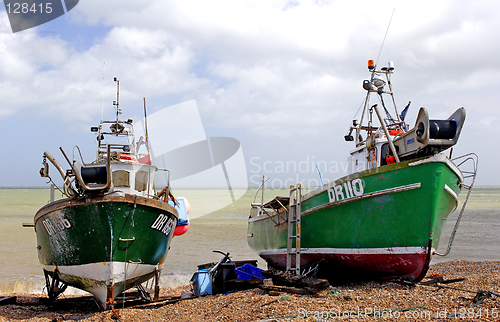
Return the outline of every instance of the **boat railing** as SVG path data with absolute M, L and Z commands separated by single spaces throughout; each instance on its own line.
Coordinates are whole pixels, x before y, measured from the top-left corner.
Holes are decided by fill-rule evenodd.
M 134 130 L 133 124 L 133 120 L 129 119 L 126 121 L 117 120 L 113 121 L 102 121 L 99 127 L 92 127 L 90 131 L 97 132 L 98 148 L 98 156 L 102 156 L 106 151 L 108 145 L 111 146 L 111 150 L 118 150 L 122 153 L 130 154 L 135 156 L 136 152 Z M 118 144 L 114 143 L 104 142 L 104 135 L 116 137 L 130 137 L 132 141 L 125 144 Z M 103 124 L 111 124 L 109 131 L 103 131 Z
M 85 166 L 87 165 L 84 161 L 81 151 L 79 147 L 75 145 L 73 149 L 73 160 L 76 160 L 75 155 L 75 151 L 77 150 L 79 154 L 82 164 Z
M 136 159 L 138 158 L 128 144 L 102 144 L 98 150 L 98 154 L 97 163 L 101 163 L 107 159 L 107 156 L 110 155 L 110 158 L 116 161 L 119 159 L 122 154 L 131 156 L 128 159 Z M 108 151 L 108 146 L 109 148 L 109 154 Z
M 464 176 L 464 180 L 468 179 L 472 180 L 470 184 L 466 184 L 465 182 L 461 183 L 462 187 L 469 190 L 472 189 L 475 179 L 477 171 L 478 158 L 477 154 L 473 153 L 468 154 L 451 159 L 452 162 L 459 168 Z M 467 162 L 473 166 L 471 170 L 460 169 L 460 168 L 464 168 Z
M 167 182 L 165 187 L 155 196 L 153 196 L 157 199 L 160 199 L 163 195 L 164 197 L 164 201 L 167 202 L 171 194 L 170 189 L 170 171 L 167 169 L 162 169 L 158 168 L 157 170 L 167 172 Z
M 96 165 L 86 166 L 82 166 L 78 161 L 74 160 L 71 162 L 62 148 L 61 146 L 60 149 L 71 168 L 71 174 L 75 176 L 80 186 L 84 189 L 88 191 L 101 191 L 107 189 L 111 186 L 111 182 L 110 159 L 110 148 L 108 145 L 107 152 L 108 157 L 107 157 L 105 170 L 106 182 L 105 184 L 99 181 L 97 182 L 87 182 L 83 179 L 86 175 L 82 172 L 94 172 L 98 171 L 97 167 L 103 167 Z M 97 178 L 97 175 L 89 175 L 89 177 Z
M 470 180 L 469 184 L 462 182 L 460 183 L 460 187 L 468 190 L 466 198 L 462 206 L 454 227 L 450 236 L 447 248 L 445 252 L 443 253 L 434 252 L 435 255 L 441 256 L 445 256 L 449 254 L 454 240 L 455 236 L 457 230 L 466 207 L 468 201 L 474 184 L 477 172 L 478 158 L 477 154 L 473 153 L 470 153 L 465 155 L 457 157 L 451 160 L 460 170 L 464 176 L 464 180 Z M 465 167 L 468 163 L 472 168 L 472 170 L 467 170 L 460 169 Z

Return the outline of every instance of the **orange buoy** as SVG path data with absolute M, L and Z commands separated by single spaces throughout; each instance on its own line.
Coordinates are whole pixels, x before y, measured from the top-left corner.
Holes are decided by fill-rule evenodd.
M 174 231 L 174 237 L 176 236 L 180 236 L 187 232 L 190 226 L 190 222 L 189 221 L 187 225 L 182 225 L 176 226 L 175 230 Z

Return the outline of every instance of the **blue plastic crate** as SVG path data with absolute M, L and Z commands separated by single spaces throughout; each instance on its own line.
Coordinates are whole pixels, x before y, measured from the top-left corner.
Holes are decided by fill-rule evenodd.
M 265 278 L 261 273 L 263 270 L 254 266 L 250 264 L 245 264 L 240 267 L 234 269 L 237 275 L 237 279 L 263 279 Z

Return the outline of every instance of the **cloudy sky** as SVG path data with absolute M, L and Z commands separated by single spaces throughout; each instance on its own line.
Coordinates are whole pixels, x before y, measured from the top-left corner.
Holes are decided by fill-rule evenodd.
M 361 82 L 369 76 L 366 66 L 367 59 L 377 59 L 393 10 L 394 14 L 380 55 L 379 66 L 393 60 L 396 68 L 392 79 L 396 100 L 400 108 L 413 101 L 407 119 L 412 126 L 419 107 L 427 107 L 431 118 L 446 118 L 461 106 L 466 107 L 467 119 L 454 155 L 476 152 L 480 158 L 477 185 L 499 185 L 500 177 L 496 165 L 500 157 L 496 144 L 500 111 L 497 92 L 500 87 L 498 57 L 500 53 L 500 4 L 496 1 L 421 1 L 249 0 L 178 0 L 108 1 L 84 0 L 64 16 L 37 27 L 13 34 L 4 7 L 0 11 L 0 87 L 1 157 L 0 186 L 43 186 L 45 181 L 37 175 L 45 149 L 60 159 L 59 145 L 69 151 L 78 144 L 91 159 L 95 151 L 95 136 L 89 129 L 99 123 L 103 101 L 105 118 L 113 115 L 112 102 L 115 98 L 114 76 L 120 79 L 120 102 L 126 117 L 141 118 L 142 98 L 146 97 L 150 113 L 195 99 L 207 137 L 231 137 L 240 141 L 245 160 L 250 185 L 255 185 L 261 173 L 270 176 L 278 187 L 287 177 L 303 181 L 319 179 L 314 165 L 322 161 L 322 175 L 326 181 L 343 175 L 348 153 L 353 147 L 352 142 L 344 142 L 343 138 L 365 95 Z M 296 172 L 285 164 L 301 166 Z

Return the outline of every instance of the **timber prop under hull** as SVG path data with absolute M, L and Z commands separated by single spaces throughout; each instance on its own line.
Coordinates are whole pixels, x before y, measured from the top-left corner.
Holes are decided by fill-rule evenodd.
M 302 202 L 300 263 L 301 267 L 319 264 L 320 276 L 333 281 L 359 279 L 388 279 L 399 278 L 416 281 L 424 277 L 427 271 L 431 257 L 438 245 L 442 228 L 447 217 L 458 205 L 458 195 L 463 178 L 459 169 L 444 155 L 440 154 L 427 158 L 402 162 L 352 174 L 325 185 L 303 196 Z M 279 211 L 249 218 L 248 235 L 248 243 L 271 267 L 286 269 L 288 229 L 287 224 L 287 212 L 284 208 Z M 292 254 L 292 262 L 296 258 Z
M 38 247 L 38 257 L 46 274 L 66 284 L 92 293 L 104 308 L 108 307 L 119 293 L 144 282 L 152 277 L 158 278 L 170 244 L 177 221 L 177 211 L 167 203 L 148 198 L 124 194 L 115 196 L 97 196 L 78 199 L 65 199 L 51 203 L 40 209 L 35 216 L 35 225 Z

